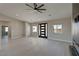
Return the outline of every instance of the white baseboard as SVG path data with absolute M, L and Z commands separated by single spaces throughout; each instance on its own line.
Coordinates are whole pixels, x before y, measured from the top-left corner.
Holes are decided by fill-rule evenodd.
M 70 43 L 72 43 L 72 41 L 70 41 L 59 39 L 50 39 L 53 40 L 60 41 Z
M 69 41 L 61 39 L 57 39 L 53 38 L 54 39 L 47 38 L 47 40 L 53 40 L 57 41 L 66 42 L 72 44 L 72 41 Z M 30 37 L 33 38 L 40 38 L 38 37 Z

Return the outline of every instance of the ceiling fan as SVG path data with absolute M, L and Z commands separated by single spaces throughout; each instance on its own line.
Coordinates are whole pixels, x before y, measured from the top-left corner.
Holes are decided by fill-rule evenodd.
M 42 9 L 43 6 L 44 6 L 44 4 L 38 5 L 37 3 L 33 3 L 33 6 L 30 6 L 29 4 L 26 3 L 25 5 L 33 9 L 33 10 L 35 10 L 41 13 L 42 13 L 42 11 L 46 11 L 46 9 Z M 33 7 L 34 6 L 34 7 Z

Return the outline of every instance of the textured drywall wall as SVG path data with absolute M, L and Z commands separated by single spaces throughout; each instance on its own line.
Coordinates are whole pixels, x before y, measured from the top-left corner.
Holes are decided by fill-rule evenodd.
M 63 41 L 71 42 L 72 41 L 71 36 L 71 17 L 67 18 L 64 18 L 56 20 L 50 21 L 48 23 L 48 39 L 56 40 Z M 53 25 L 55 25 L 56 24 L 62 24 L 63 29 L 61 30 L 63 30 L 61 34 L 57 33 L 54 33 L 53 30 Z
M 71 29 L 72 31 L 71 26 L 72 28 L 71 21 L 72 18 L 71 17 L 67 17 L 65 18 L 58 19 L 54 20 L 46 21 L 45 22 L 48 23 L 48 39 L 52 40 L 56 40 L 68 42 L 72 42 Z M 51 26 L 56 24 L 62 24 L 63 26 L 63 33 L 61 34 L 55 34 L 53 31 L 53 26 Z M 33 33 L 31 28 L 31 36 L 34 37 L 38 37 L 38 32 Z M 32 23 L 31 26 L 32 29 L 32 26 L 35 26 L 33 25 L 38 26 L 39 23 L 38 21 L 38 23 Z M 41 24 L 42 23 L 44 22 L 40 22 Z
M 30 30 L 30 24 L 26 22 L 25 25 L 25 33 L 26 37 L 30 37 L 30 32 L 31 28 Z
M 9 31 L 11 38 L 12 39 L 20 38 L 24 36 L 25 36 L 25 23 L 19 20 L 12 18 L 9 17 L 4 15 L 0 14 L 0 21 L 4 22 L 7 21 L 9 22 L 10 31 L 9 29 L 10 33 Z
M 11 33 L 12 39 L 20 38 L 24 36 L 25 34 L 25 24 L 23 22 L 15 20 L 16 21 L 13 21 L 10 23 L 11 27 Z

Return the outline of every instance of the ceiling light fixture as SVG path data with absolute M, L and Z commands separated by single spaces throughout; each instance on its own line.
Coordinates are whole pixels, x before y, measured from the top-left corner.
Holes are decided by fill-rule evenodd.
M 46 5 L 44 4 L 38 5 L 37 3 L 33 3 L 33 6 L 30 6 L 30 5 L 26 3 L 25 5 L 33 9 L 34 10 L 39 12 L 42 13 L 42 11 L 46 11 L 47 10 L 43 8 L 42 10 L 42 7 Z

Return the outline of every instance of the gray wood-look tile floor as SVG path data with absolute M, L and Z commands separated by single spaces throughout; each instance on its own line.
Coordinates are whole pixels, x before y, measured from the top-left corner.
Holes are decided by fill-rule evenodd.
M 37 38 L 29 37 L 31 38 L 24 38 L 12 40 L 10 38 L 6 43 L 7 44 L 4 44 L 5 42 L 0 41 L 2 42 L 0 44 L 1 44 L 0 47 L 0 56 L 70 56 L 69 45 L 69 43 L 63 42 L 52 40 L 47 39 Z M 3 41 L 5 41 L 4 39 Z

